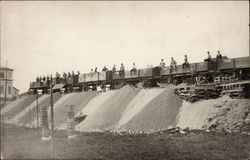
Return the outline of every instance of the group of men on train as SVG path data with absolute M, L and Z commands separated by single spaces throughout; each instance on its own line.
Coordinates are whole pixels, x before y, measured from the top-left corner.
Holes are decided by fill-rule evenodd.
M 172 71 L 177 71 L 177 62 L 173 59 L 175 58 L 171 57 L 170 68 L 170 73 L 174 72 Z M 182 65 L 183 70 L 184 70 L 190 67 L 189 64 L 187 55 L 184 55 L 184 63 Z M 218 53 L 216 57 L 216 63 L 217 69 L 222 60 L 222 56 L 219 50 Z M 203 60 L 206 62 L 211 62 L 212 58 L 209 51 L 207 51 L 207 53 L 208 57 L 205 59 Z M 158 66 L 163 67 L 165 67 L 166 63 L 165 64 L 164 59 L 161 59 L 160 65 Z
M 123 64 L 124 63 L 121 63 L 119 72 L 116 70 L 116 66 L 114 64 L 112 70 L 113 73 L 118 72 L 119 74 L 119 76 L 124 77 L 125 72 L 125 68 Z M 41 83 L 45 83 L 49 84 L 50 80 L 50 76 L 48 74 L 46 78 L 44 74 L 43 78 L 42 76 L 37 76 L 36 81 L 37 82 Z M 170 68 L 170 73 L 173 73 L 173 71 L 177 72 L 177 62 L 173 59 L 175 58 L 171 57 Z M 64 72 L 63 73 L 62 78 L 64 82 L 65 83 L 66 83 L 68 79 L 72 78 L 75 74 L 73 70 L 72 73 L 68 72 L 68 74 Z M 184 62 L 182 65 L 183 70 L 190 69 L 190 65 L 189 64 L 187 55 L 184 55 Z M 218 53 L 216 57 L 216 63 L 217 69 L 220 64 L 222 60 L 222 56 L 219 50 Z M 137 73 L 137 69 L 135 63 L 133 63 L 133 66 L 129 73 L 132 75 L 136 75 Z M 211 62 L 212 57 L 211 56 L 209 51 L 207 51 L 207 58 L 203 61 L 207 62 Z M 56 73 L 56 83 L 57 83 L 61 80 L 61 76 L 57 71 Z M 166 64 L 162 58 L 161 61 L 159 65 L 159 67 L 163 68 L 167 65 Z M 95 67 L 95 70 L 91 69 L 90 73 L 93 73 L 98 72 L 97 69 L 97 67 Z M 103 72 L 108 71 L 108 69 L 105 65 L 102 70 Z M 78 70 L 77 75 L 80 75 L 80 73 Z

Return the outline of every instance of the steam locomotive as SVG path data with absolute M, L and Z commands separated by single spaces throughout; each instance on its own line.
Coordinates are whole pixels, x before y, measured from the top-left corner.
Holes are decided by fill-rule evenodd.
M 42 90 L 44 93 L 48 92 L 51 86 L 52 86 L 54 92 L 62 90 L 65 90 L 65 92 L 71 92 L 75 90 L 80 91 L 95 90 L 99 87 L 104 88 L 116 89 L 121 87 L 126 84 L 135 85 L 142 82 L 145 87 L 155 86 L 158 83 L 171 83 L 178 84 L 183 82 L 187 82 L 194 83 L 194 79 L 201 77 L 206 77 L 207 82 L 214 83 L 214 77 L 226 74 L 235 78 L 235 80 L 250 80 L 250 57 L 246 57 L 234 58 L 230 59 L 226 57 L 222 57 L 219 64 L 215 57 L 210 61 L 195 63 L 191 63 L 187 66 L 183 68 L 183 65 L 177 65 L 173 70 L 169 67 L 158 67 L 139 69 L 134 72 L 126 71 L 122 74 L 118 71 L 116 72 L 108 71 L 102 72 L 88 73 L 77 75 L 73 75 L 69 78 L 65 79 L 61 78 L 54 78 L 49 82 L 31 82 L 30 85 L 29 91 L 34 93 L 38 90 Z

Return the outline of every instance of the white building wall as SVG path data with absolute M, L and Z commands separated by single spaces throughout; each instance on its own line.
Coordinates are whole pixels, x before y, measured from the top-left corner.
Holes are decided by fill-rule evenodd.
M 6 92 L 6 99 L 8 100 L 12 100 L 13 98 L 12 93 L 13 95 L 13 70 L 9 69 L 8 68 L 6 73 L 6 68 L 1 68 L 0 71 L 0 98 L 3 99 L 5 98 L 5 90 Z M 7 75 L 5 74 L 7 73 Z

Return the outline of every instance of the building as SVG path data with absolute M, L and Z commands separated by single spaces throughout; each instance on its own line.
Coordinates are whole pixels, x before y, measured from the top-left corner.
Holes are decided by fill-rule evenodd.
M 18 95 L 19 90 L 14 87 L 13 86 L 13 69 L 8 68 L 4 67 L 1 67 L 0 70 L 0 96 L 1 102 L 10 101 L 15 99 L 19 96 Z
M 19 94 L 19 90 L 17 88 L 13 87 L 13 89 L 12 96 L 14 100 L 18 98 Z

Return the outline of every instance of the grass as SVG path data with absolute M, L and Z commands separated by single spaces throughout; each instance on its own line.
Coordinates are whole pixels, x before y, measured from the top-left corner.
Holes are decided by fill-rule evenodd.
M 233 133 L 219 133 L 213 132 L 195 131 L 183 134 L 179 133 L 156 133 L 150 134 L 128 135 L 130 134 L 121 135 L 114 133 L 105 132 L 101 133 L 77 133 L 78 139 L 73 143 L 69 145 L 67 138 L 67 132 L 63 131 L 59 131 L 55 132 L 53 141 L 54 151 L 53 153 L 50 141 L 46 143 L 41 141 L 41 133 L 36 129 L 22 128 L 10 125 L 5 125 L 2 129 L 1 145 L 2 157 L 9 159 L 88 159 L 168 159 L 219 159 L 223 160 L 236 159 L 249 159 L 250 149 L 250 136 Z

